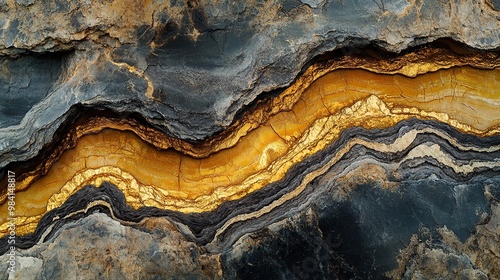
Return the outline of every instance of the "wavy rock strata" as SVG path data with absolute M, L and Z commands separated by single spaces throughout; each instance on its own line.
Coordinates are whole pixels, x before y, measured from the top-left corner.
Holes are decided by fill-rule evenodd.
M 134 209 L 126 204 L 125 198 L 117 188 L 106 183 L 99 188 L 88 186 L 77 192 L 60 207 L 49 212 L 40 222 L 35 233 L 17 239 L 19 248 L 30 248 L 21 255 L 28 259 L 37 257 L 30 252 L 41 252 L 49 244 L 67 243 L 64 239 L 74 238 L 72 233 L 80 222 L 86 239 L 107 238 L 124 231 L 123 226 L 146 232 L 145 225 L 155 221 L 154 235 L 165 236 L 180 235 L 186 246 L 196 246 L 198 252 L 203 252 L 203 258 L 212 259 L 211 271 L 222 265 L 227 277 L 248 277 L 256 272 L 249 266 L 264 267 L 256 270 L 264 277 L 282 273 L 298 265 L 299 275 L 327 275 L 367 277 L 392 269 L 403 240 L 408 240 L 421 226 L 434 227 L 442 223 L 464 241 L 470 235 L 469 229 L 487 220 L 494 221 L 491 203 L 498 200 L 499 166 L 487 167 L 488 159 L 493 161 L 500 156 L 500 138 L 481 138 L 464 135 L 439 123 L 418 121 L 411 119 L 389 129 L 370 130 L 350 129 L 334 144 L 291 169 L 284 179 L 252 193 L 237 201 L 224 203 L 213 212 L 187 214 L 150 207 Z M 137 255 L 148 254 L 148 246 L 157 246 L 154 237 L 144 249 L 127 248 L 121 250 L 138 250 Z M 474 162 L 477 167 L 472 173 L 467 171 L 473 159 L 483 158 L 484 163 Z M 118 222 L 108 226 L 108 219 L 94 213 L 105 213 Z M 112 260 L 125 268 L 127 260 L 120 257 Z M 57 262 L 53 253 L 47 260 L 43 258 L 35 262 Z M 60 268 L 60 273 L 68 273 L 75 264 Z M 305 245 L 310 244 L 310 251 L 302 252 L 297 248 Z M 199 258 L 194 258 L 186 264 L 197 267 Z M 254 250 L 258 250 L 262 256 L 252 262 Z M 417 135 L 410 141 L 394 141 L 412 135 Z M 118 238 L 127 244 L 128 235 L 122 233 Z M 89 245 L 82 243 L 82 249 L 73 248 L 75 255 Z M 160 254 L 168 256 L 174 249 L 165 249 Z M 280 258 L 291 259 L 284 262 L 274 258 L 277 250 Z M 111 250 L 118 249 L 105 244 L 112 241 L 99 241 Z M 87 256 L 86 261 L 102 263 Z M 110 272 L 109 277 L 117 277 L 117 272 Z M 183 264 L 187 259 L 181 258 L 176 261 Z M 275 265 L 283 271 L 273 272 Z M 171 263 L 164 269 L 177 266 Z M 174 272 L 188 276 L 187 272 Z M 477 250 L 468 253 L 478 255 Z M 451 161 L 457 164 L 448 166 Z
M 231 3 L 125 1 L 81 2 L 0 1 L 0 90 L 0 268 L 1 278 L 32 279 L 146 279 L 169 278 L 194 279 L 392 279 L 435 278 L 498 279 L 500 175 L 500 92 L 499 15 L 497 1 L 455 1 L 447 3 L 424 1 L 291 1 Z M 15 172 L 15 196 L 7 188 Z M 15 201 L 15 220 L 9 206 Z M 14 270 L 10 262 L 14 251 Z

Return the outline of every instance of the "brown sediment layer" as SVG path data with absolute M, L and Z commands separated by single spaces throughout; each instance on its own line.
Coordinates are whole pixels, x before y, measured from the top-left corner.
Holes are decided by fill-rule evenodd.
M 75 191 L 87 184 L 98 184 L 105 180 L 115 183 L 126 195 L 128 203 L 134 207 L 147 205 L 186 212 L 211 211 L 224 201 L 236 199 L 282 178 L 290 167 L 322 149 L 335 140 L 342 131 L 350 127 L 385 128 L 412 117 L 440 120 L 466 133 L 489 135 L 498 133 L 500 114 L 497 110 L 500 94 L 500 70 L 494 68 L 500 63 L 496 53 L 482 53 L 458 55 L 435 48 L 424 48 L 399 57 L 383 60 L 365 56 L 348 56 L 315 64 L 277 97 L 259 102 L 252 110 L 246 113 L 226 132 L 201 144 L 194 144 L 169 137 L 159 131 L 133 120 L 96 117 L 76 127 L 66 137 L 66 142 L 46 161 L 34 170 L 19 177 L 17 194 L 18 234 L 31 232 L 43 213 L 60 205 Z M 0 223 L 6 222 L 6 203 L 0 207 Z M 0 227 L 0 232 L 6 233 L 6 223 Z M 353 70 L 344 68 L 362 68 Z

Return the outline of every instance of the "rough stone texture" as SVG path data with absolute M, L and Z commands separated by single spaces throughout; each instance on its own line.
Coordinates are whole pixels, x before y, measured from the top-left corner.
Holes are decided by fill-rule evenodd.
M 46 81 L 51 92 L 32 93 L 45 97 L 34 104 L 18 125 L 18 117 L 3 123 L 16 124 L 0 128 L 0 168 L 9 162 L 27 160 L 40 151 L 43 145 L 52 141 L 54 132 L 68 116 L 73 105 L 80 104 L 122 112 L 138 112 L 153 124 L 172 136 L 194 140 L 203 139 L 220 131 L 231 123 L 237 113 L 263 93 L 288 85 L 311 59 L 323 53 L 341 48 L 373 44 L 390 51 L 396 52 L 440 38 L 451 38 L 475 48 L 496 49 L 500 46 L 499 22 L 495 11 L 483 2 L 455 0 L 451 2 L 394 0 L 390 1 L 269 1 L 261 3 L 225 2 L 210 3 L 156 2 L 143 6 L 131 1 L 115 1 L 94 3 L 78 1 L 45 3 L 38 1 L 27 7 L 8 2 L 0 21 L 0 52 L 10 56 L 19 54 L 32 56 L 32 52 L 55 52 L 55 56 L 63 56 L 62 51 L 70 51 L 58 82 Z M 12 88 L 23 88 L 23 83 L 18 81 Z M 40 23 L 39 18 L 48 19 Z
M 16 245 L 20 256 L 19 267 L 35 266 L 33 270 L 19 271 L 58 279 L 84 273 L 90 278 L 97 276 L 106 278 L 153 279 L 156 273 L 184 278 L 200 277 L 234 279 L 379 279 L 385 277 L 433 277 L 439 275 L 451 280 L 457 277 L 496 278 L 499 272 L 489 264 L 497 262 L 498 222 L 498 201 L 500 197 L 500 177 L 497 169 L 480 168 L 468 175 L 453 171 L 439 155 L 409 158 L 413 150 L 430 143 L 440 146 L 456 163 L 466 165 L 470 159 L 497 159 L 499 150 L 483 151 L 499 144 L 498 136 L 481 138 L 460 133 L 438 122 L 424 122 L 412 119 L 385 130 L 366 130 L 355 128 L 346 131 L 343 137 L 324 150 L 291 168 L 285 179 L 246 196 L 240 200 L 227 202 L 212 212 L 186 214 L 147 206 L 136 210 L 126 204 L 125 196 L 114 186 L 106 182 L 100 187 L 87 186 L 70 197 L 63 206 L 47 213 L 33 234 L 16 238 Z M 400 152 L 384 152 L 357 145 L 343 155 L 340 160 L 308 183 L 305 189 L 267 212 L 271 204 L 294 192 L 306 178 L 335 158 L 336 153 L 356 137 L 378 141 L 380 146 L 393 142 L 414 129 L 432 128 L 437 131 L 420 134 Z M 5 236 L 0 243 L 2 258 L 6 259 L 7 245 Z M 155 262 L 155 251 L 162 252 L 161 261 Z M 136 267 L 137 259 L 144 262 Z M 65 252 L 63 263 L 60 252 Z M 40 259 L 44 265 L 39 269 Z M 4 260 L 3 269 L 8 269 Z
M 18 124 L 29 110 L 36 104 L 42 100 L 50 93 L 52 85 L 55 83 L 61 72 L 62 63 L 64 60 L 64 55 L 44 54 L 46 55 L 28 56 L 24 56 L 20 58 L 14 59 L 6 57 L 1 58 L 2 71 L 0 73 L 0 127 L 4 128 Z
M 500 11 L 500 1 L 496 0 L 490 0 L 492 1 L 487 1 L 487 3 L 489 3 L 492 7 L 493 9 L 498 11 L 499 9 Z
M 98 211 L 63 225 L 36 245 L 28 249 L 18 251 L 16 278 L 29 279 L 92 279 L 96 277 L 107 279 L 153 279 L 173 277 L 177 279 L 308 279 L 378 279 L 391 274 L 396 279 L 426 279 L 440 277 L 444 279 L 494 279 L 498 273 L 493 264 L 499 260 L 495 256 L 499 236 L 498 231 L 483 232 L 483 228 L 495 229 L 498 225 L 498 204 L 492 204 L 493 212 L 488 213 L 487 198 L 496 200 L 500 197 L 480 197 L 474 189 L 467 193 L 451 194 L 445 186 L 433 190 L 434 194 L 457 197 L 457 202 L 468 201 L 471 206 L 485 204 L 484 208 L 467 209 L 448 200 L 427 201 L 424 196 L 411 192 L 427 192 L 425 188 L 408 179 L 408 187 L 396 192 L 380 188 L 377 182 L 360 185 L 347 196 L 340 196 L 334 189 L 326 188 L 328 192 L 312 193 L 305 205 L 288 208 L 288 213 L 276 214 L 261 226 L 259 222 L 253 222 L 257 227 L 250 233 L 244 235 L 219 254 L 202 245 L 189 241 L 166 218 L 146 218 L 142 223 L 125 226 Z M 477 233 L 463 236 L 468 240 L 463 245 L 451 230 L 436 228 L 438 224 L 462 232 L 474 227 L 475 223 L 484 223 L 485 218 L 490 221 L 486 224 L 476 226 Z M 386 274 L 397 267 L 396 258 L 402 245 L 410 241 L 410 245 L 401 255 L 410 257 L 399 263 L 405 270 L 399 273 Z M 7 255 L 2 255 L 0 271 L 6 271 Z M 474 216 L 470 221 L 453 221 L 459 216 Z M 485 189 L 494 191 L 498 195 L 498 187 Z M 321 188 L 319 182 L 310 188 Z M 484 254 L 484 250 L 492 250 L 492 254 Z M 479 182 L 492 181 L 478 178 Z M 458 208 L 464 213 L 456 213 Z
M 463 253 L 454 250 L 443 244 L 438 241 L 427 240 L 425 243 L 421 243 L 412 253 L 416 256 L 406 265 L 406 270 L 403 275 L 395 275 L 392 279 L 478 279 L 489 279 L 486 273 L 477 268 L 476 267 L 470 257 Z
M 40 216 L 36 229 L 16 238 L 16 273 L 8 274 L 8 235 L 0 238 L 0 278 L 35 279 L 375 279 L 389 278 L 500 279 L 499 245 L 500 239 L 500 140 L 498 124 L 479 129 L 461 124 L 441 111 L 426 112 L 404 107 L 411 117 L 394 120 L 392 109 L 374 94 L 338 109 L 346 116 L 367 115 L 349 127 L 342 127 L 335 141 L 320 142 L 339 126 L 341 118 L 333 118 L 321 97 L 317 100 L 330 115 L 314 121 L 301 137 L 312 143 L 285 148 L 314 151 L 281 171 L 283 176 L 235 199 L 223 198 L 216 209 L 199 213 L 168 210 L 155 207 L 131 207 L 126 199 L 134 199 L 106 180 L 100 187 L 88 185 L 69 194 L 61 204 Z M 498 54 L 500 43 L 499 1 L 345 0 L 223 1 L 72 1 L 0 0 L 0 179 L 5 180 L 9 164 L 22 174 L 37 155 L 58 158 L 52 154 L 63 126 L 70 131 L 85 112 L 104 112 L 102 117 L 139 120 L 143 129 L 169 135 L 173 139 L 199 143 L 221 132 L 261 100 L 277 96 L 311 65 L 341 49 L 344 54 L 365 46 L 394 53 L 413 53 L 413 48 L 445 37 L 465 46 L 461 48 L 448 47 L 455 52 Z M 471 99 L 495 105 L 499 104 L 494 89 Z M 370 129 L 362 127 L 367 122 L 393 121 L 393 125 Z M 260 151 L 264 170 L 273 152 L 271 148 Z M 431 59 L 420 65 L 425 73 L 437 70 Z M 469 94 L 450 87 L 451 96 L 436 96 L 437 100 Z M 281 138 L 272 125 L 265 122 L 272 137 Z M 172 203 L 197 200 L 187 196 Z M 386 53 L 376 53 L 372 55 L 383 61 Z M 152 190 L 135 186 L 140 193 Z M 7 216 L 4 202 L 1 215 Z M 472 81 L 484 82 L 474 75 Z M 491 119 L 500 119 L 493 111 Z
M 409 246 L 400 254 L 399 264 L 399 268 L 388 275 L 391 275 L 393 279 L 433 279 L 437 278 L 444 279 L 496 279 L 499 274 L 498 270 L 500 258 L 499 259 L 500 252 L 498 251 L 500 222 L 499 224 L 500 208 L 498 202 L 498 197 L 495 198 L 490 195 L 488 187 L 485 192 L 489 198 L 493 200 L 491 204 L 491 213 L 485 220 L 476 226 L 474 231 L 471 235 L 465 242 L 461 242 L 456 236 L 454 232 L 446 227 L 438 229 L 433 235 L 430 230 L 425 228 L 421 230 L 420 234 L 412 236 Z
M 96 213 L 82 219 L 75 223 L 68 224 L 61 228 L 59 233 L 46 242 L 21 253 L 16 260 L 18 269 L 13 275 L 15 279 L 160 279 L 221 279 L 222 275 L 217 255 L 208 255 L 199 247 L 183 238 L 167 220 L 152 218 L 144 222 L 144 227 L 137 229 L 124 226 L 104 214 Z M 0 270 L 3 276 L 8 275 L 5 257 L 3 255 Z
M 419 231 L 419 227 L 441 224 L 456 228 L 460 231 L 467 231 L 474 223 L 453 225 L 453 209 L 446 210 L 440 209 L 443 204 L 454 207 L 449 201 L 430 203 L 423 198 L 406 193 L 395 194 L 388 190 L 381 190 L 374 186 L 364 185 L 349 195 L 345 202 L 332 202 L 332 197 L 324 196 L 313 203 L 313 207 L 303 211 L 301 215 L 283 221 L 241 238 L 223 259 L 223 264 L 231 279 L 250 279 L 254 277 L 270 279 L 382 279 L 395 265 L 394 259 L 399 252 L 400 246 L 408 241 L 411 234 Z M 398 275 L 393 279 L 435 279 L 439 277 L 443 279 L 489 279 L 487 275 L 494 279 L 496 274 L 488 274 L 489 265 L 478 268 L 478 263 L 468 252 L 458 251 L 438 245 L 434 245 L 430 248 L 422 249 L 422 258 L 402 275 Z M 491 246 L 483 243 L 472 250 L 475 254 L 481 254 Z M 416 184 L 409 187 L 415 191 L 423 187 Z M 433 193 L 445 194 L 447 192 L 434 189 Z M 483 254 L 495 259 L 494 254 Z M 447 221 L 439 221 L 438 215 Z M 417 206 L 420 202 L 427 206 Z M 498 231 L 493 239 L 498 238 Z M 435 216 L 424 211 L 433 212 Z

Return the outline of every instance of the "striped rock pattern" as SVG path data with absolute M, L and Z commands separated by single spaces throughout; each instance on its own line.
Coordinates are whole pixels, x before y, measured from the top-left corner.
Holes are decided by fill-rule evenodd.
M 47 3 L 32 1 L 0 1 L 0 279 L 434 279 L 496 279 L 500 277 L 500 110 L 499 4 L 495 1 L 454 1 L 447 3 L 428 1 L 269 1 L 254 3 L 187 1 L 74 1 Z

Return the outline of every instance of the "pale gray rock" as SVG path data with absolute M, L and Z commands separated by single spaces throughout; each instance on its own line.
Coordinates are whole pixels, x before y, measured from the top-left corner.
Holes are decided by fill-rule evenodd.
M 18 270 L 11 277 L 15 279 L 161 279 L 219 279 L 223 277 L 218 264 L 218 256 L 205 254 L 201 248 L 183 238 L 165 219 L 159 219 L 155 222 L 155 228 L 141 230 L 122 225 L 104 214 L 96 213 L 84 218 L 76 223 L 69 223 L 62 228 L 47 242 L 39 244 L 27 250 L 18 250 L 17 260 Z M 1 256 L 0 272 L 7 270 L 5 256 Z

